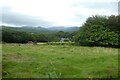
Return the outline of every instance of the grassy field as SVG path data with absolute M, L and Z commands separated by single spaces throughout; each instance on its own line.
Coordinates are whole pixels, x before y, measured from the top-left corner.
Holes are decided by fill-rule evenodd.
M 2 44 L 0 42 L 0 80 L 2 77 Z
M 80 46 L 64 45 L 52 45 L 42 44 L 36 45 L 20 44 L 22 45 L 14 44 L 3 44 L 2 49 L 3 56 L 2 57 L 3 61 L 2 66 L 3 72 L 3 78 L 107 78 L 111 77 L 115 78 L 118 77 L 118 49 L 113 48 L 95 47 L 84 47 Z

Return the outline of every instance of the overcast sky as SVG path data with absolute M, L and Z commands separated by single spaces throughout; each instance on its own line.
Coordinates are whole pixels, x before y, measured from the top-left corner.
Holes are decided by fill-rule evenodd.
M 118 13 L 118 1 L 120 0 L 2 0 L 2 1 L 0 4 L 0 17 L 2 14 L 2 20 L 0 23 L 1 24 L 7 25 L 20 26 L 26 25 L 27 26 L 42 26 L 46 27 L 53 26 L 81 26 L 89 16 L 96 15 L 96 14 L 101 15 L 117 15 Z

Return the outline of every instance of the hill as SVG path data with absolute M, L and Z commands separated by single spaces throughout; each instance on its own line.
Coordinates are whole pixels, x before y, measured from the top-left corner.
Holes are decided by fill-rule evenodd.
M 38 26 L 40 27 L 36 27 L 28 26 L 16 27 L 6 26 L 2 26 L 2 29 L 8 29 L 22 32 L 28 32 L 40 34 L 49 34 L 54 33 L 59 31 L 70 32 L 78 31 L 79 29 L 79 27 L 52 27 L 46 28 Z
M 54 31 L 60 31 L 69 32 L 78 31 L 79 29 L 80 28 L 76 26 L 66 27 L 61 26 L 57 26 L 55 27 L 50 27 L 46 29 Z

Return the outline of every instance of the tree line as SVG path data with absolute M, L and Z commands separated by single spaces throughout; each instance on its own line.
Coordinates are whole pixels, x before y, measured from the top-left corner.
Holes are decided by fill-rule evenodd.
M 73 38 L 71 37 L 75 36 L 75 32 L 67 32 L 59 31 L 55 33 L 49 34 L 38 34 L 26 32 L 21 32 L 10 29 L 4 28 L 2 30 L 2 41 L 8 43 L 28 43 L 26 42 L 31 41 L 35 42 L 33 41 L 38 42 L 59 42 L 61 38 L 67 38 L 71 39 L 72 42 L 73 40 Z

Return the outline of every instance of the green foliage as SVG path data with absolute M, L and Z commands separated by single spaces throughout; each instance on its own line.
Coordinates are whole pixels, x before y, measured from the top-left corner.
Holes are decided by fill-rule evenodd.
M 29 41 L 33 41 L 42 42 L 47 42 L 48 40 L 47 36 L 46 36 L 43 34 L 36 34 L 32 33 L 20 32 L 14 30 L 8 29 L 3 29 L 2 32 L 2 40 L 3 42 L 12 43 L 25 43 Z
M 92 46 L 95 45 L 114 46 L 118 45 L 119 36 L 118 33 L 119 35 L 118 30 L 118 24 L 117 19 L 115 21 L 114 18 L 116 18 L 114 15 L 114 17 L 112 16 L 108 17 L 104 16 L 92 16 L 94 17 L 89 17 L 86 21 L 84 25 L 82 26 L 80 30 L 76 36 L 76 42 L 79 44 L 84 45 L 88 45 Z M 111 24 L 111 18 L 112 20 L 113 18 L 112 22 Z
M 66 32 L 60 31 L 56 33 L 55 36 L 59 38 L 59 42 L 61 38 L 68 38 L 69 40 L 74 42 L 74 36 L 76 35 L 77 31 L 71 32 Z M 67 39 L 66 41 L 68 41 Z
M 66 32 L 60 31 L 53 34 L 38 34 L 25 32 L 21 32 L 14 30 L 10 28 L 3 28 L 2 31 L 2 40 L 3 42 L 12 43 L 25 43 L 29 41 L 45 42 L 59 42 L 61 38 L 68 38 L 72 41 L 74 41 L 73 38 L 73 36 L 77 33 L 73 32 Z

